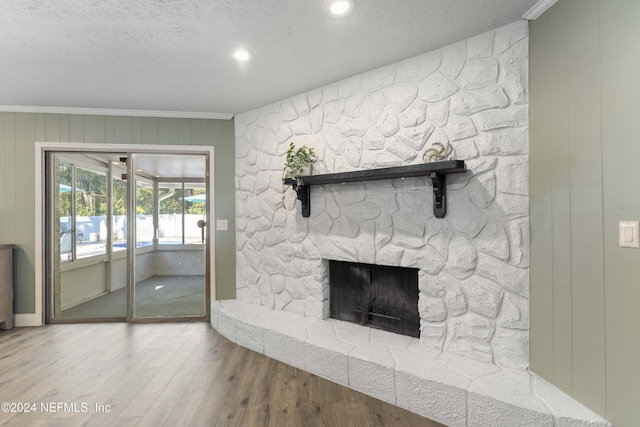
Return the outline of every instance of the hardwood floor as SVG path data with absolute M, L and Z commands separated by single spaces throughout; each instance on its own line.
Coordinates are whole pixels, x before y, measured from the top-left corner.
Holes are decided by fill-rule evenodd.
M 434 427 L 442 425 L 404 410 L 238 346 L 221 336 L 206 323 L 126 324 L 125 323 L 50 325 L 38 328 L 20 328 L 0 332 L 0 403 L 7 402 L 15 412 L 7 412 L 4 403 L 0 414 L 0 424 L 12 426 L 245 426 L 416 426 Z

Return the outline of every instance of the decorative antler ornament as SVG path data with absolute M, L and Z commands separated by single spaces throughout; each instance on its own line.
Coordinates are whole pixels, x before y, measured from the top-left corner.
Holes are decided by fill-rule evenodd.
M 434 142 L 429 149 L 426 150 L 423 156 L 424 163 L 430 163 L 438 161 L 446 160 L 450 160 L 453 151 L 452 147 L 448 142 L 445 147 L 445 145 L 439 142 Z

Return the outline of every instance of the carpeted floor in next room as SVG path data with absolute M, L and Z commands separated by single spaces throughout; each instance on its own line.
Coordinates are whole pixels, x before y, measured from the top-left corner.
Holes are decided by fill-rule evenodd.
M 205 276 L 156 276 L 140 282 L 135 285 L 135 317 L 172 317 L 205 316 Z M 94 299 L 63 311 L 61 319 L 79 319 L 125 317 L 126 313 L 126 289 L 120 289 L 113 292 Z

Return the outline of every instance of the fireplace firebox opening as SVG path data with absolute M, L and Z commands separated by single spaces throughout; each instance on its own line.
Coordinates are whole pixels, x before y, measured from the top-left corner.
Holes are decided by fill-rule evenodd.
M 420 319 L 418 311 L 418 269 L 329 260 L 330 298 L 330 317 L 417 338 L 420 332 Z

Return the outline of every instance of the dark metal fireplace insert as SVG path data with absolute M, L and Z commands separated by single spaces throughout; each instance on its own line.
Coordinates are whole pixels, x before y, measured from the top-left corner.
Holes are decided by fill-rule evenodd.
M 330 290 L 330 317 L 414 337 L 419 337 L 420 321 L 418 310 L 418 269 L 329 260 Z

